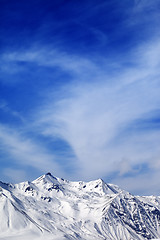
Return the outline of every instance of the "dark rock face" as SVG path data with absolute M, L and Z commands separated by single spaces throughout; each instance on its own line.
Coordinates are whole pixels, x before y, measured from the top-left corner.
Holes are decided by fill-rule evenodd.
M 140 236 L 144 239 L 154 239 L 155 237 L 155 231 L 157 231 L 157 223 L 160 227 L 160 210 L 154 206 L 143 202 L 138 199 L 130 194 L 127 195 L 129 196 L 121 195 L 114 199 L 110 205 L 109 210 L 106 211 L 105 218 L 106 224 L 111 223 L 112 225 L 113 220 L 118 223 L 118 222 L 125 226 L 133 232 Z M 102 210 L 105 211 L 105 208 Z
M 33 191 L 33 188 L 30 186 L 28 186 L 25 190 L 25 192 L 29 191 Z
M 53 175 L 49 172 L 45 175 L 51 176 Z
M 56 190 L 60 190 L 60 186 L 56 184 L 53 184 L 52 187 L 48 188 L 48 191 Z

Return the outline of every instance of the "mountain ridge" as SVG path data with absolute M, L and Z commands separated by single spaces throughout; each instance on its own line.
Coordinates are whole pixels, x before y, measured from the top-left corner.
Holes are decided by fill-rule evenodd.
M 32 181 L 23 182 L 16 184 L 7 184 L 0 181 L 0 213 L 1 217 L 0 224 L 0 240 L 20 240 L 29 239 L 30 236 L 32 240 L 41 239 L 69 239 L 92 240 L 96 239 L 119 240 L 130 240 L 155 239 L 160 238 L 160 197 L 152 196 L 135 196 L 128 192 L 121 189 L 116 185 L 106 183 L 101 179 L 88 182 L 74 182 L 53 176 L 51 173 L 47 173 Z

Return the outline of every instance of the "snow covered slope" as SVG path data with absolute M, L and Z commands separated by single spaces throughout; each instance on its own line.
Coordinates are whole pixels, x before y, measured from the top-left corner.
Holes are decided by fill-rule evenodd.
M 128 240 L 155 239 L 160 238 L 160 197 L 136 197 L 127 192 L 122 190 L 116 185 L 104 183 L 101 179 L 89 182 L 72 182 L 59 178 L 53 176 L 48 173 L 31 182 L 25 182 L 13 185 L 0 182 L 0 240 L 26 240 L 30 239 L 34 240 L 39 239 L 52 240 L 57 239 L 61 240 L 65 239 L 96 240 L 100 239 L 113 240 Z

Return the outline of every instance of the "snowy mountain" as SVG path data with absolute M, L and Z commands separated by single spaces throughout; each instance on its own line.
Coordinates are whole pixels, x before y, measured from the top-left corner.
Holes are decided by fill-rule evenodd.
M 0 182 L 0 240 L 26 240 L 30 239 L 35 240 L 52 240 L 57 239 L 61 240 L 65 239 L 96 240 L 100 239 L 113 240 L 130 240 L 153 239 L 160 238 L 160 197 L 143 197 L 135 196 L 125 191 L 121 190 L 118 186 L 111 184 L 107 184 L 100 179 L 89 182 L 72 182 L 52 176 L 50 172 L 31 182 L 25 182 L 17 184 L 8 184 Z

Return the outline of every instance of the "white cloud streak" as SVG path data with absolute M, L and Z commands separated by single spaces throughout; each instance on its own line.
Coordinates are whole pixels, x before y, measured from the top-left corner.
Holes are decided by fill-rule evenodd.
M 24 124 L 25 120 L 21 115 L 20 113 L 16 111 L 11 109 L 6 101 L 2 99 L 2 101 L 0 98 L 0 110 L 2 110 L 4 112 L 8 113 L 12 116 L 19 119 L 20 120 L 21 120 Z
M 28 180 L 27 176 L 28 178 L 28 176 L 26 172 L 24 170 L 20 169 L 9 168 L 5 168 L 4 170 L 3 168 L 3 172 L 4 176 L 8 179 L 7 181 L 15 182 L 18 183 L 22 181 L 22 178 L 24 181 L 24 179 Z
M 134 176 L 128 176 L 124 178 L 116 176 L 115 177 L 112 183 L 114 183 L 120 186 L 121 186 L 121 188 L 131 192 L 132 194 L 143 195 L 156 195 L 160 196 L 160 190 L 159 183 L 158 178 L 159 180 L 160 171 L 156 171 L 152 172 L 150 171 L 148 172 L 142 173 L 138 175 Z
M 12 158 L 12 161 L 20 166 L 29 166 L 34 168 L 38 170 L 42 173 L 49 171 L 57 172 L 57 174 L 63 174 L 63 172 L 58 164 L 55 160 L 55 156 L 53 154 L 49 154 L 43 147 L 44 146 L 39 146 L 36 142 L 25 136 L 17 130 L 14 129 L 14 130 L 8 127 L 1 124 L 0 127 L 0 147 L 3 151 L 6 154 Z
M 38 50 L 34 48 L 35 49 L 31 49 L 28 51 L 17 52 L 17 51 L 10 53 L 6 53 L 2 55 L 2 60 L 5 64 L 3 69 L 3 65 L 2 68 L 4 71 L 7 70 L 7 72 L 10 72 L 8 68 L 7 67 L 8 65 L 17 63 L 21 62 L 32 63 L 36 64 L 41 67 L 41 66 L 46 67 L 59 67 L 61 70 L 66 71 L 71 71 L 73 75 L 74 74 L 78 74 L 80 75 L 81 73 L 85 74 L 85 72 L 89 70 L 91 71 L 96 68 L 96 65 L 91 64 L 90 61 L 81 57 L 76 57 L 78 56 L 70 55 L 68 58 L 68 54 L 64 52 L 60 52 L 57 50 L 51 50 L 46 48 L 39 50 L 38 48 Z M 21 71 L 22 66 L 19 66 L 19 71 Z M 18 70 L 18 66 L 17 64 L 16 73 Z M 12 74 L 12 69 L 11 72 Z
M 54 94 L 54 89 L 49 91 L 44 105 L 41 104 L 41 110 L 37 109 L 34 120 L 34 128 L 41 132 L 40 133 L 53 138 L 58 137 L 63 139 L 70 145 L 75 156 L 75 160 L 77 168 L 73 177 L 86 180 L 101 177 L 111 176 L 115 171 L 119 177 L 115 176 L 114 180 L 121 182 L 124 187 L 129 186 L 133 191 L 136 186 L 137 182 L 132 182 L 135 178 L 143 183 L 139 186 L 139 190 L 145 186 L 145 179 L 148 178 L 148 174 L 143 174 L 137 178 L 136 173 L 142 169 L 136 170 L 135 176 L 128 178 L 122 176 L 128 173 L 134 173 L 137 166 L 147 165 L 152 173 L 159 165 L 159 159 L 160 151 L 159 147 L 160 137 L 159 130 L 152 129 L 141 130 L 137 131 L 132 128 L 138 120 L 142 122 L 148 117 L 153 117 L 152 112 L 158 110 L 160 105 L 160 70 L 159 72 L 160 60 L 159 54 L 160 48 L 159 40 L 155 39 L 133 50 L 129 58 L 125 59 L 118 63 L 111 62 L 107 59 L 103 59 L 98 63 L 91 59 L 85 59 L 80 56 L 69 55 L 66 53 L 60 53 L 56 50 L 49 53 L 47 49 L 40 50 L 31 50 L 27 52 L 17 52 L 2 56 L 6 62 L 24 61 L 33 63 L 39 66 L 58 67 L 62 70 L 70 73 L 74 80 L 72 83 L 66 83 L 59 92 L 59 97 L 55 101 Z M 26 139 L 24 140 L 14 132 L 10 133 L 1 128 L 1 137 L 3 144 L 10 148 L 8 151 L 18 159 L 23 159 L 24 162 L 31 158 L 28 163 L 35 167 L 40 166 L 40 169 L 46 169 L 46 166 L 53 169 L 59 169 L 55 171 L 60 173 L 59 167 L 48 153 L 45 153 L 32 143 Z M 154 184 L 158 178 L 158 174 L 156 174 L 152 183 L 148 185 L 148 189 L 152 190 Z M 112 74 L 112 65 L 117 70 L 117 74 Z M 129 61 L 130 65 L 126 65 Z
M 138 165 L 146 164 L 151 167 L 151 161 L 159 156 L 159 148 L 158 144 L 160 140 L 160 136 L 159 131 L 151 130 L 140 131 L 130 129 L 135 123 L 138 120 L 143 122 L 147 117 L 151 115 L 152 111 L 159 109 L 160 103 L 160 99 L 159 94 L 160 90 L 159 75 L 160 77 L 159 69 L 160 59 L 157 53 L 160 48 L 158 41 L 151 43 L 137 49 L 133 55 L 132 61 L 135 67 L 127 67 L 120 72 L 115 78 L 107 73 L 111 70 L 103 65 L 103 69 L 97 67 L 95 71 L 95 76 L 92 83 L 85 80 L 79 84 L 77 74 L 77 84 L 65 85 L 68 90 L 68 95 L 59 98 L 56 103 L 52 101 L 52 94 L 49 92 L 49 100 L 38 114 L 38 121 L 36 120 L 43 134 L 50 136 L 58 136 L 68 142 L 76 156 L 77 170 L 76 175 L 84 179 L 91 179 L 108 175 L 118 171 L 121 176 L 129 172 L 134 173 L 134 168 Z M 88 69 L 88 79 L 90 79 L 90 72 Z M 89 66 L 92 66 L 92 61 L 90 60 Z

